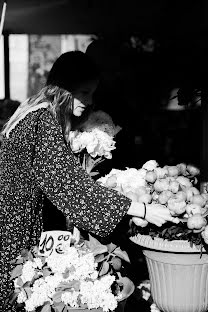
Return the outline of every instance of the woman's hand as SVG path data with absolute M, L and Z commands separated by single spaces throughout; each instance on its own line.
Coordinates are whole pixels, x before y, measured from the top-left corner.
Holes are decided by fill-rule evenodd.
M 146 207 L 146 213 L 145 220 L 156 225 L 160 227 L 161 226 L 166 222 L 169 221 L 175 223 L 179 223 L 179 219 L 176 217 L 171 216 L 169 209 L 165 206 L 160 204 L 147 204 Z
M 166 206 L 159 204 L 146 204 L 146 208 L 145 210 L 145 205 L 142 203 L 136 202 L 132 202 L 132 203 L 127 213 L 127 214 L 132 216 L 133 217 L 133 221 L 136 225 L 139 224 L 140 220 L 137 220 L 137 217 L 145 219 L 146 221 L 154 224 L 158 226 L 162 226 L 165 222 L 170 221 L 174 223 L 179 223 L 179 219 L 172 216 L 171 215 L 169 210 Z

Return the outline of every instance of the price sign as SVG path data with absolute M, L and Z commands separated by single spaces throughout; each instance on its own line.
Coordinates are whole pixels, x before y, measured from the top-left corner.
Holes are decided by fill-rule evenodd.
M 42 256 L 48 256 L 52 254 L 53 253 L 55 253 L 62 254 L 65 246 L 70 246 L 71 240 L 73 236 L 71 232 L 67 231 L 45 231 L 47 232 L 42 232 L 39 245 L 39 254 Z

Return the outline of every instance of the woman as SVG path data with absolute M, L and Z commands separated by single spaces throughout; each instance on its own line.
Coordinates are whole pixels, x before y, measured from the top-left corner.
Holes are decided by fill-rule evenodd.
M 1 232 L 0 279 L 0 308 L 7 296 L 12 287 L 9 277 L 11 266 L 10 261 L 16 258 L 22 249 L 37 244 L 42 230 L 42 214 L 45 196 L 54 205 L 79 228 L 104 237 L 113 231 L 116 226 L 126 214 L 133 216 L 136 223 L 137 217 L 144 217 L 144 204 L 136 203 L 112 190 L 102 187 L 91 179 L 78 163 L 64 137 L 77 123 L 80 116 L 84 116 L 84 110 L 89 108 L 92 102 L 92 95 L 97 85 L 98 77 L 97 70 L 85 54 L 78 52 L 68 52 L 60 56 L 54 64 L 49 74 L 47 85 L 39 93 L 20 105 L 3 129 L 3 139 L 0 158 L 0 226 Z M 146 215 L 146 220 L 160 226 L 167 221 L 174 221 L 167 210 L 160 205 L 153 207 L 147 204 Z M 5 311 L 10 311 L 8 307 Z

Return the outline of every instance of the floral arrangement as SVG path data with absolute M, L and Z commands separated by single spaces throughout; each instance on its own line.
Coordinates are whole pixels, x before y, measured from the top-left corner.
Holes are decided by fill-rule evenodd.
M 208 205 L 208 193 L 200 193 L 196 186 L 198 181 L 196 177 L 200 174 L 199 169 L 192 165 L 188 165 L 181 163 L 174 166 L 168 166 L 160 167 L 155 160 L 150 160 L 143 165 L 141 169 L 129 168 L 122 170 L 112 169 L 110 173 L 104 177 L 98 178 L 98 182 L 105 186 L 116 190 L 133 200 L 147 204 L 160 204 L 169 209 L 171 215 L 179 218 L 179 224 L 175 224 L 168 222 L 161 227 L 150 224 L 145 220 L 141 218 L 139 227 L 132 223 L 129 233 L 132 236 L 138 233 L 149 235 L 153 237 L 158 237 L 169 240 L 188 240 L 192 244 L 200 246 L 208 244 L 208 227 L 207 223 Z
M 95 175 L 99 172 L 92 172 L 92 169 L 105 159 L 111 159 L 112 155 L 111 151 L 115 149 L 115 145 L 114 136 L 122 129 L 118 126 L 115 126 L 113 122 L 111 117 L 106 113 L 102 111 L 95 111 L 90 114 L 88 118 L 81 126 L 79 130 L 73 131 L 70 132 L 68 140 L 70 144 L 72 150 L 78 157 L 78 159 L 82 166 L 90 175 Z
M 11 274 L 11 278 L 14 283 L 15 290 L 7 300 L 28 312 L 70 312 L 77 308 L 90 309 L 96 309 L 101 308 L 103 312 L 112 311 L 117 307 L 118 303 L 129 296 L 134 290 L 134 284 L 126 277 L 122 277 L 119 271 L 118 260 L 128 261 L 128 255 L 118 247 L 112 244 L 108 245 L 103 245 L 96 239 L 89 235 L 89 240 L 71 238 L 70 243 L 65 243 L 59 251 L 51 253 L 47 256 L 42 256 L 40 248 L 34 247 L 29 250 L 24 249 L 14 262 L 15 266 Z

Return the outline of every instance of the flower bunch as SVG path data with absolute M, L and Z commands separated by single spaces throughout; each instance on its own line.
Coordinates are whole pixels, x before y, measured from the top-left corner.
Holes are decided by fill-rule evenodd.
M 121 127 L 119 126 L 115 126 L 111 117 L 106 113 L 100 110 L 99 110 L 91 113 L 86 121 L 82 124 L 81 129 L 83 131 L 85 131 L 89 132 L 96 128 L 108 134 L 109 136 L 114 137 L 121 129 Z
M 141 227 L 146 228 L 141 232 L 148 234 L 170 240 L 179 239 L 188 239 L 197 245 L 201 244 L 201 237 L 208 244 L 208 227 L 207 223 L 208 201 L 208 193 L 202 193 L 196 188 L 197 180 L 197 176 L 200 170 L 192 165 L 188 165 L 181 163 L 174 166 L 168 166 L 160 167 L 155 160 L 150 160 L 143 165 L 141 169 L 129 168 L 125 170 L 118 170 L 114 169 L 107 175 L 99 179 L 98 182 L 102 183 L 104 186 L 112 188 L 125 195 L 134 201 L 149 204 L 160 204 L 169 209 L 171 215 L 179 218 L 180 222 L 178 225 L 168 223 L 160 228 L 150 224 L 145 220 L 141 218 L 140 223 Z M 136 230 L 133 225 L 134 230 L 132 234 L 138 233 L 138 226 Z
M 106 113 L 102 111 L 97 111 L 90 114 L 87 120 L 80 126 L 79 130 L 73 131 L 70 132 L 68 140 L 70 144 L 72 151 L 77 155 L 80 162 L 85 170 L 89 173 L 91 173 L 92 169 L 102 161 L 106 158 L 107 159 L 111 159 L 112 157 L 111 151 L 115 149 L 115 143 L 114 136 L 122 129 L 118 126 L 115 126 L 110 116 Z
M 89 241 L 84 241 L 74 242 L 72 239 L 69 244 L 65 244 L 60 252 L 54 252 L 47 256 L 42 256 L 38 247 L 34 247 L 30 250 L 23 250 L 20 255 L 15 261 L 15 267 L 11 274 L 11 278 L 14 282 L 15 291 L 10 299 L 12 302 L 16 302 L 17 307 L 22 307 L 28 312 L 40 311 L 43 312 L 63 312 L 69 312 L 75 308 L 92 309 L 100 308 L 105 312 L 115 310 L 119 301 L 123 300 L 130 294 L 125 289 L 131 289 L 131 294 L 134 289 L 133 284 L 128 278 L 123 278 L 117 274 L 114 268 L 115 262 L 113 258 L 117 257 L 126 258 L 122 254 L 120 248 L 103 245 L 93 237 L 89 236 Z

